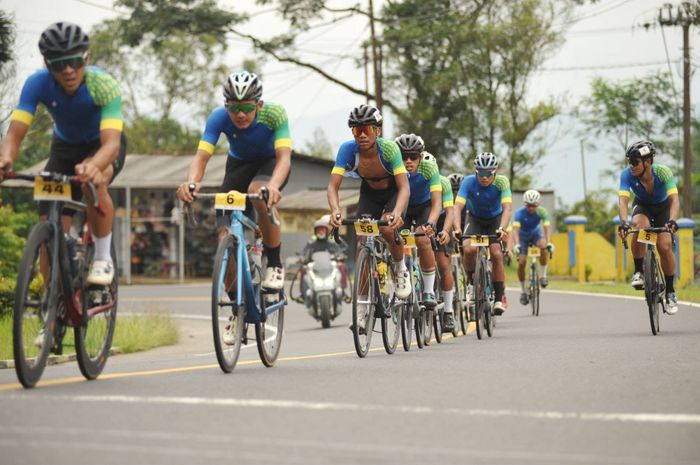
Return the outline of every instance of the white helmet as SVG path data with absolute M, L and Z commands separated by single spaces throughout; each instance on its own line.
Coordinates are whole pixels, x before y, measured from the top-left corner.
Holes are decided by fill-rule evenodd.
M 435 156 L 430 153 L 426 151 L 425 150 L 422 154 L 422 159 L 423 161 L 427 161 L 435 163 L 437 163 Z
M 318 227 L 325 227 L 329 229 L 330 229 L 330 216 L 331 215 L 327 214 L 322 216 L 314 223 L 314 229 Z
M 531 189 L 525 192 L 523 196 L 523 202 L 527 205 L 537 205 L 540 203 L 541 197 L 540 193 L 537 190 Z
M 474 162 L 474 165 L 477 170 L 495 170 L 499 165 L 498 159 L 493 153 L 489 152 L 482 152 L 477 155 Z
M 229 75 L 223 86 L 223 94 L 227 101 L 237 100 L 239 101 L 254 100 L 259 100 L 262 95 L 262 83 L 256 74 L 245 71 L 240 72 Z

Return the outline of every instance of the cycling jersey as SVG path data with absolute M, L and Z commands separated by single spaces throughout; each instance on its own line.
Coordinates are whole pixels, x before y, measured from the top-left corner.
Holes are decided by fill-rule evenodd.
M 31 125 L 38 103 L 42 103 L 51 115 L 55 125 L 55 134 L 60 140 L 69 144 L 86 144 L 99 140 L 101 129 L 112 129 L 123 131 L 123 118 L 121 110 L 121 92 L 115 79 L 101 68 L 87 65 L 84 79 L 75 94 L 69 96 L 46 68 L 39 70 L 27 78 L 23 87 L 18 104 L 10 119 Z
M 440 192 L 442 187 L 438 165 L 434 162 L 430 161 L 422 160 L 419 164 L 414 174 L 408 173 L 408 177 L 410 189 L 409 206 L 419 205 L 430 201 L 432 192 Z
M 504 176 L 500 175 L 496 175 L 493 183 L 483 188 L 476 179 L 476 175 L 471 175 L 464 178 L 460 186 L 455 202 L 466 206 L 472 216 L 479 218 L 493 218 L 499 215 L 503 212 L 502 204 L 508 203 L 512 203 L 512 196 L 508 179 Z
M 339 148 L 332 174 L 338 174 L 342 176 L 372 180 L 361 176 L 358 171 L 360 146 L 353 140 L 343 143 Z M 380 161 L 387 174 L 386 177 L 398 175 L 407 172 L 403 164 L 400 150 L 397 144 L 391 140 L 380 138 L 376 138 L 376 145 Z
M 550 220 L 547 210 L 542 206 L 538 206 L 534 213 L 529 213 L 526 207 L 522 207 L 515 212 L 513 226 L 520 229 L 521 233 L 530 233 L 540 229 L 540 221 L 545 226 L 550 226 Z
M 651 193 L 647 192 L 640 179 L 633 176 L 629 167 L 623 170 L 620 177 L 620 185 L 618 193 L 620 197 L 630 197 L 630 193 L 634 193 L 637 202 L 645 204 L 658 204 L 666 200 L 670 194 L 677 194 L 678 191 L 672 171 L 668 167 L 658 164 L 652 164 L 653 189 Z
M 445 209 L 454 206 L 454 198 L 452 190 L 450 180 L 446 177 L 441 175 L 440 179 L 442 190 L 442 198 L 443 214 Z
M 220 107 L 214 110 L 209 116 L 198 149 L 213 154 L 221 132 L 227 137 L 229 144 L 229 150 L 228 155 L 234 159 L 251 161 L 256 160 L 262 160 L 275 157 L 275 149 L 292 147 L 286 111 L 280 104 L 265 102 L 262 109 L 258 110 L 255 119 L 251 125 L 244 129 L 237 128 L 232 121 L 226 108 Z

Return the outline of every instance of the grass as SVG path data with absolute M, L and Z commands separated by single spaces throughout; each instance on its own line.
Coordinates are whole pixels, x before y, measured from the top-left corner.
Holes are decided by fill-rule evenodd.
M 118 316 L 112 346 L 120 349 L 122 353 L 128 353 L 147 350 L 153 348 L 177 343 L 179 335 L 174 323 L 167 314 L 159 313 L 147 313 L 138 315 Z M 6 316 L 0 319 L 0 360 L 13 359 L 12 338 L 12 316 Z M 75 353 L 73 331 L 69 328 L 64 339 L 64 354 Z

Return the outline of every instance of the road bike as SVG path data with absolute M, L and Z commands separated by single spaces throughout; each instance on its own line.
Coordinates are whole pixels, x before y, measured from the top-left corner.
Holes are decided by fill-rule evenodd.
M 232 372 L 238 360 L 242 343 L 248 345 L 248 325 L 254 325 L 258 352 L 262 363 L 267 367 L 273 367 L 279 355 L 283 335 L 286 298 L 282 290 L 268 291 L 262 288 L 261 283 L 264 268 L 261 255 L 262 244 L 254 239 L 260 236 L 257 224 L 244 214 L 247 200 L 255 200 L 267 202 L 269 193 L 265 188 L 260 195 L 234 191 L 210 194 L 198 193 L 196 198 L 213 198 L 215 210 L 231 214 L 227 234 L 219 240 L 213 267 L 211 305 L 213 338 L 218 363 L 225 373 Z M 268 214 L 274 224 L 279 224 L 272 209 L 268 209 Z M 195 188 L 194 184 L 190 184 L 189 189 L 192 194 Z
M 74 188 L 81 188 L 79 177 L 44 171 L 35 176 L 12 172 L 6 174 L 4 178 L 31 181 L 34 186 L 34 200 L 50 202 L 48 218 L 34 225 L 27 239 L 17 277 L 13 315 L 13 347 L 16 373 L 21 384 L 27 388 L 33 387 L 42 375 L 50 352 L 62 354 L 67 329 L 72 327 L 77 360 L 82 374 L 87 379 L 96 379 L 103 370 L 109 355 L 116 323 L 118 296 L 118 272 L 108 286 L 95 286 L 87 283 L 87 269 L 94 255 L 94 246 L 89 226 L 84 216 L 87 206 L 83 203 L 72 200 L 71 193 Z M 79 237 L 73 237 L 70 232 L 64 232 L 61 215 L 65 208 L 79 213 L 76 228 Z M 100 208 L 95 185 L 86 183 L 90 199 L 100 215 L 105 215 Z M 118 261 L 112 244 L 111 255 L 116 270 Z
M 402 340 L 405 352 L 410 350 L 412 335 L 412 326 L 415 331 L 417 347 L 421 349 L 430 344 L 432 337 L 432 329 L 433 309 L 426 306 L 423 300 L 423 278 L 422 271 L 417 258 L 417 249 L 415 237 L 426 236 L 421 232 L 415 232 L 409 229 L 404 229 L 399 233 L 404 245 L 404 254 L 406 266 L 409 271 L 412 292 L 404 302 L 404 319 L 402 323 Z
M 455 292 L 453 300 L 453 314 L 455 318 L 455 330 L 452 334 L 456 337 L 456 332 L 461 329 L 463 335 L 467 335 L 469 320 L 469 297 L 467 283 L 467 278 L 462 258 L 463 250 L 461 242 L 456 240 L 454 251 L 451 256 L 451 264 L 455 287 Z
M 529 269 L 528 290 L 527 294 L 532 310 L 532 315 L 539 316 L 540 306 L 540 298 L 541 286 L 539 276 L 538 263 L 542 250 L 534 243 L 531 242 L 527 244 L 527 255 L 529 262 Z M 552 253 L 550 249 L 548 251 L 550 260 L 552 257 Z

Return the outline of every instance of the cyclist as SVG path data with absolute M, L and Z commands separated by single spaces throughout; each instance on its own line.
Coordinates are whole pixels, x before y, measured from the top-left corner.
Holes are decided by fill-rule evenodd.
M 541 195 L 537 190 L 529 189 L 523 195 L 524 206 L 517 210 L 514 216 L 513 226 L 514 230 L 514 253 L 519 257 L 517 272 L 521 287 L 520 303 L 526 306 L 529 302 L 525 282 L 525 266 L 527 259 L 527 248 L 529 243 L 535 244 L 540 250 L 540 266 L 541 270 L 540 285 L 544 288 L 548 286 L 547 273 L 547 250 L 553 252 L 554 247 L 550 240 L 551 235 L 549 214 L 546 209 L 540 205 Z
M 435 256 L 440 273 L 440 283 L 443 295 L 444 306 L 443 317 L 443 329 L 447 332 L 453 331 L 455 323 L 452 307 L 455 290 L 455 285 L 452 273 L 451 260 L 451 252 L 453 249 L 453 244 L 451 234 L 454 213 L 453 212 L 454 198 L 450 181 L 447 177 L 440 175 L 442 190 L 442 210 L 436 226 L 438 231 L 438 251 Z
M 456 199 L 459 189 L 463 180 L 465 176 L 460 173 L 453 173 L 448 176 L 452 190 L 453 198 Z M 465 207 L 462 211 L 460 218 L 460 231 L 463 230 L 465 223 L 467 210 Z
M 43 31 L 38 44 L 46 67 L 29 76 L 23 86 L 19 102 L 12 115 L 8 132 L 0 148 L 0 180 L 17 159 L 20 145 L 27 133 L 39 103 L 43 104 L 52 117 L 55 125 L 46 170 L 80 177 L 81 182 L 91 182 L 96 185 L 101 214 L 88 201 L 87 208 L 87 219 L 91 227 L 96 252 L 88 272 L 87 283 L 108 286 L 114 278 L 114 267 L 110 251 L 114 207 L 107 187 L 122 169 L 126 153 L 126 139 L 122 131 L 123 127 L 120 89 L 114 78 L 100 68 L 88 65 L 89 36 L 76 24 L 64 21 L 52 24 Z M 39 212 L 42 219 L 47 219 L 49 206 L 47 202 L 39 202 Z M 68 230 L 73 211 L 63 211 L 63 226 Z M 80 200 L 81 192 L 75 188 L 72 193 L 73 200 Z
M 375 107 L 363 104 L 351 110 L 347 124 L 351 128 L 354 139 L 343 143 L 340 147 L 331 173 L 327 193 L 331 214 L 331 226 L 340 228 L 342 219 L 338 192 L 344 176 L 361 178 L 361 184 L 357 215 L 368 215 L 374 218 L 388 219 L 390 226 L 380 228 L 382 236 L 386 239 L 394 261 L 396 296 L 403 299 L 410 295 L 410 275 L 405 265 L 402 246 L 395 243 L 392 230 L 400 228 L 403 224 L 402 216 L 406 209 L 409 197 L 409 185 L 405 167 L 402 162 L 400 149 L 394 141 L 381 138 L 383 118 L 381 114 Z M 366 316 L 369 304 L 358 304 L 368 306 L 358 312 L 361 320 Z
M 196 186 L 195 193 L 199 191 L 207 164 L 213 153 L 219 137 L 222 133 L 228 138 L 229 148 L 224 179 L 220 190 L 224 192 L 235 191 L 261 194 L 264 188 L 270 193 L 267 205 L 259 201 L 252 202 L 257 214 L 263 237 L 264 252 L 267 257 L 267 265 L 261 287 L 271 290 L 282 289 L 284 282 L 284 271 L 280 257 L 281 241 L 281 227 L 272 223 L 265 208 L 272 208 L 279 202 L 290 171 L 292 145 L 286 111 L 280 104 L 261 100 L 263 88 L 262 83 L 256 74 L 241 71 L 228 76 L 223 85 L 224 106 L 216 108 L 209 116 L 195 155 L 190 166 L 187 180 L 180 185 L 177 191 L 178 198 L 189 203 L 194 199 L 188 187 L 192 182 Z M 219 238 L 227 235 L 228 215 L 218 213 Z M 252 215 L 251 209 L 247 208 L 247 214 Z
M 507 307 L 504 290 L 505 286 L 505 276 L 502 251 L 497 241 L 507 242 L 508 236 L 506 229 L 510 220 L 512 199 L 509 180 L 504 176 L 497 174 L 499 162 L 496 156 L 488 151 L 477 154 L 474 164 L 476 170 L 475 175 L 466 176 L 462 182 L 455 203 L 455 220 L 460 219 L 463 207 L 468 209 L 465 234 L 470 235 L 478 234 L 489 235 L 496 233 L 500 236 L 498 240 L 490 238 L 490 251 L 493 268 L 492 272 L 495 295 L 494 312 L 497 316 L 503 314 Z M 468 244 L 465 239 L 464 244 L 464 262 L 469 282 L 473 284 L 473 277 L 477 248 Z M 458 237 L 461 233 L 461 228 L 456 223 L 453 228 Z
M 650 141 L 643 140 L 631 144 L 626 152 L 626 158 L 629 166 L 623 170 L 620 177 L 619 198 L 619 216 L 621 220 L 618 233 L 624 239 L 632 227 L 627 222 L 629 201 L 631 193 L 635 195 L 631 215 L 633 228 L 666 227 L 672 232 L 658 235 L 657 247 L 661 260 L 661 267 L 665 276 L 667 303 L 665 312 L 672 315 L 677 312 L 678 308 L 674 285 L 676 261 L 672 246 L 672 233 L 678 229 L 676 222 L 680 212 L 679 196 L 673 173 L 668 167 L 654 162 L 656 151 L 655 145 Z M 640 290 L 644 288 L 643 267 L 643 257 L 645 253 L 645 244 L 637 242 L 637 234 L 633 234 L 632 251 L 634 262 L 634 272 L 631 283 L 634 288 Z
M 410 189 L 408 208 L 404 217 L 405 224 L 416 227 L 414 231 L 428 235 L 416 237 L 416 243 L 423 282 L 423 303 L 430 308 L 434 308 L 437 304 L 434 292 L 435 274 L 436 263 L 429 237 L 436 233 L 436 224 L 442 208 L 441 203 L 441 186 L 438 166 L 433 156 L 425 151 L 425 144 L 421 137 L 411 133 L 401 135 L 394 140 L 399 147 L 404 166 L 407 170 Z

